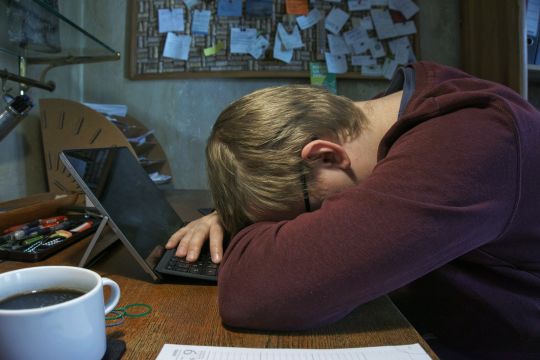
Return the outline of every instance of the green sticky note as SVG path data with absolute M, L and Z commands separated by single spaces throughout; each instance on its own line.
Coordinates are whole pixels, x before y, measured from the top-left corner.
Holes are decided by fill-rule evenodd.
M 326 65 L 323 63 L 314 62 L 310 62 L 310 81 L 311 85 L 317 86 L 321 86 L 325 88 L 332 93 L 337 94 L 337 83 L 335 74 L 328 73 Z
M 224 48 L 224 46 L 223 42 L 218 42 L 218 43 L 213 46 L 214 47 L 206 48 L 203 50 L 204 56 L 212 56 L 214 55 Z

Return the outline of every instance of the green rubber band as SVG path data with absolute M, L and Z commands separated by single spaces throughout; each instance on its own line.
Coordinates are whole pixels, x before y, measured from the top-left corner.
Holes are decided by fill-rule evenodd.
M 122 317 L 117 320 L 118 321 L 112 322 L 106 322 L 106 327 L 111 327 L 118 326 L 124 323 L 126 318 L 124 317 Z
M 124 317 L 125 315 L 125 310 L 121 308 L 117 309 L 115 309 L 109 312 L 109 314 L 115 314 L 115 316 L 111 317 L 107 316 L 106 315 L 105 320 L 116 320 Z
M 152 311 L 152 307 L 150 305 L 142 303 L 136 303 L 134 304 L 130 304 L 125 306 L 121 308 L 124 312 L 124 316 L 127 317 L 134 317 L 132 318 L 142 317 L 147 315 Z M 146 309 L 147 310 L 140 313 L 128 313 L 128 309 L 133 307 L 142 307 Z

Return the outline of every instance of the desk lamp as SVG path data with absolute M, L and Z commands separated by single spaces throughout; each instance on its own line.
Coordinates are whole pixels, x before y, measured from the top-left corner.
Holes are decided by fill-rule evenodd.
M 31 100 L 26 94 L 17 96 L 7 103 L 7 105 L 2 113 L 0 113 L 0 141 L 2 141 L 4 137 L 8 135 L 11 130 L 26 116 L 31 109 L 33 105 Z

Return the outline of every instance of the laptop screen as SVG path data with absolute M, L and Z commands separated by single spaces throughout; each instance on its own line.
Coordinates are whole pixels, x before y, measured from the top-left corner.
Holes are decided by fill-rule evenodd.
M 183 225 L 183 222 L 134 156 L 126 147 L 117 147 L 113 148 L 63 150 L 63 160 L 71 172 L 75 171 L 81 186 L 95 206 L 109 218 L 123 234 L 127 240 L 142 259 L 146 261 L 152 269 L 154 264 L 150 261 L 152 253 L 158 245 L 164 245 L 170 236 Z

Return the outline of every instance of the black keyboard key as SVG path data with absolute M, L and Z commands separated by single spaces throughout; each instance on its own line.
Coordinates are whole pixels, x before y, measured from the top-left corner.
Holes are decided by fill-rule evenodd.
M 218 265 L 213 263 L 209 254 L 201 254 L 199 258 L 196 262 L 189 262 L 184 258 L 180 258 L 175 256 L 171 257 L 166 267 L 167 270 L 209 276 L 216 276 L 218 271 Z

